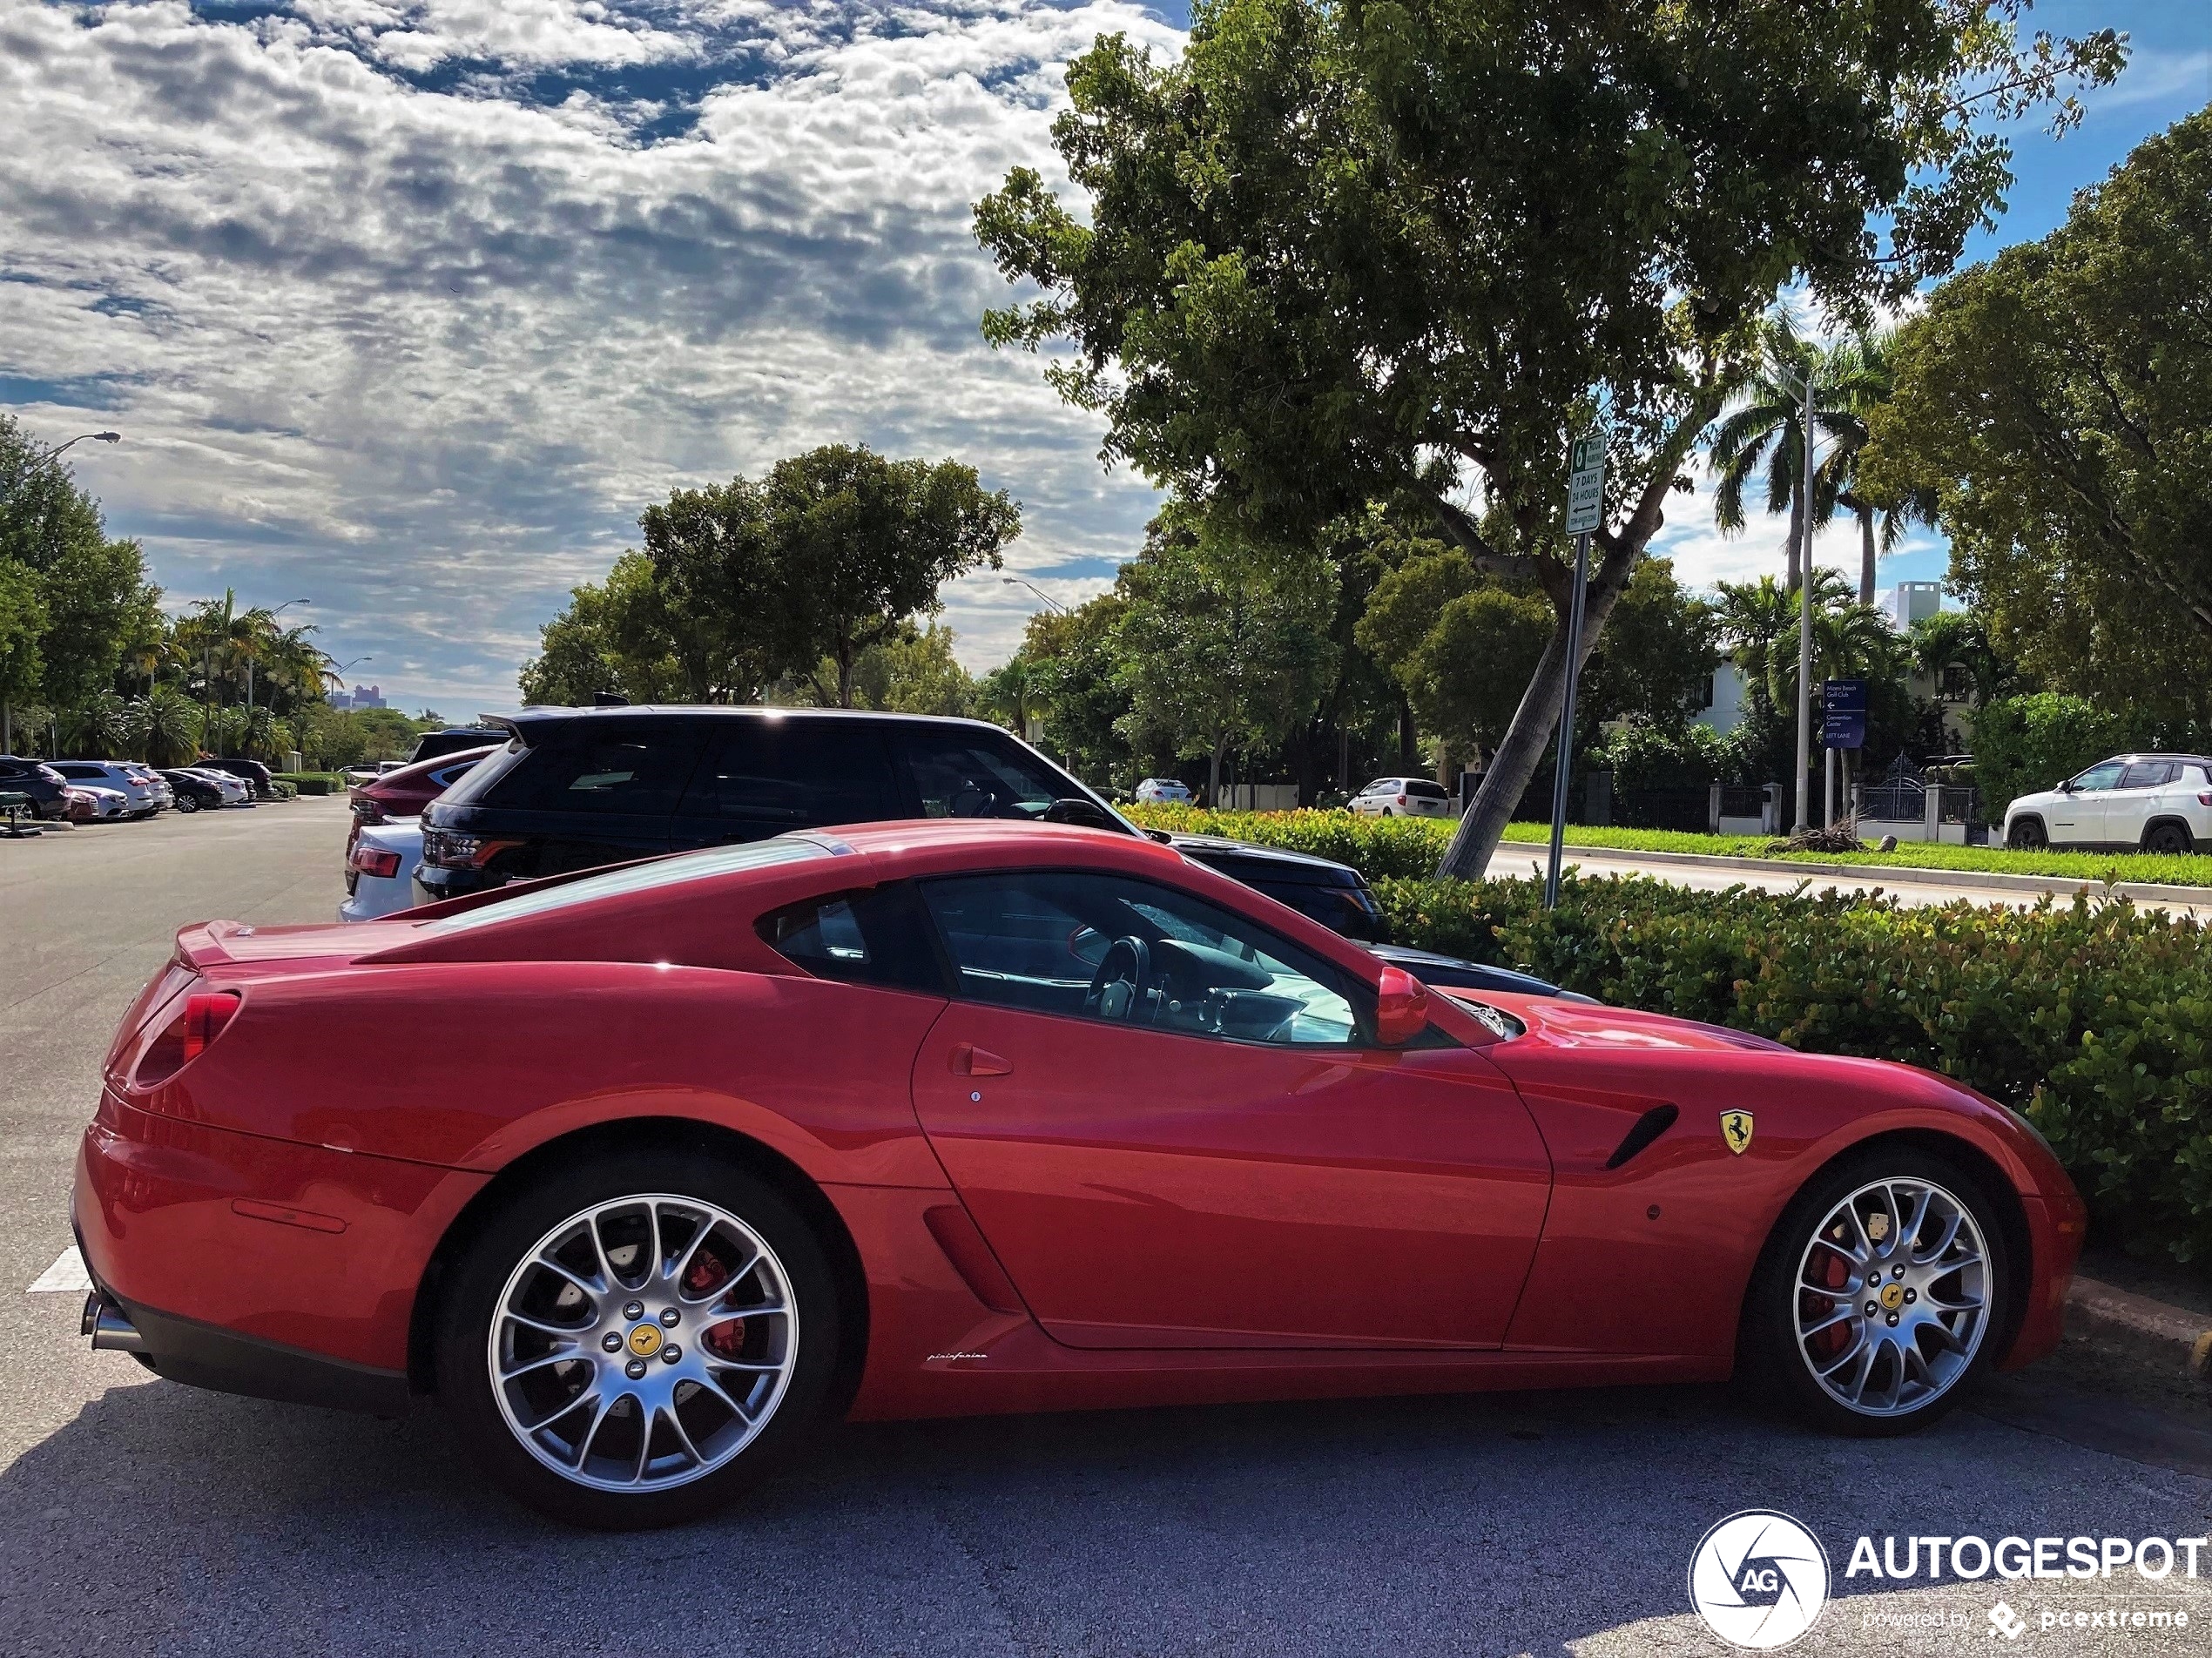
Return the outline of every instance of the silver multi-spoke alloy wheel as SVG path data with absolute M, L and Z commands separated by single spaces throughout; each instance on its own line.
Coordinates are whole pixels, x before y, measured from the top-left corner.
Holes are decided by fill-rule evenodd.
M 1795 1346 L 1815 1382 L 1837 1405 L 1865 1417 L 1892 1418 L 1913 1414 L 1947 1392 L 1972 1366 L 1987 1327 L 1992 1280 L 1988 1246 L 1971 1210 L 1955 1194 L 1923 1177 L 1899 1176 L 1865 1183 L 1835 1204 L 1815 1230 L 1797 1264 L 1793 1289 Z
M 598 1491 L 639 1494 L 686 1485 L 728 1464 L 762 1432 L 785 1397 L 799 1350 L 797 1302 L 784 1265 L 760 1234 L 731 1212 L 698 1198 L 654 1192 L 597 1203 L 556 1225 L 524 1254 L 499 1295 L 492 1317 L 486 1353 L 493 1395 L 516 1441 L 562 1479 Z

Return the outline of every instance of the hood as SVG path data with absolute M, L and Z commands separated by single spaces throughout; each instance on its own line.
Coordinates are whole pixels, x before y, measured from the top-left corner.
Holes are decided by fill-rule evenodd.
M 1554 1047 L 1634 1050 L 1796 1052 L 1783 1044 L 1748 1033 L 1666 1015 L 1595 1003 L 1570 1002 L 1549 999 L 1514 1000 L 1512 1011 Z

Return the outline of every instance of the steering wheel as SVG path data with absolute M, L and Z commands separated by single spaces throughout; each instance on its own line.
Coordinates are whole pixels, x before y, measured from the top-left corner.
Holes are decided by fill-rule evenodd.
M 1102 958 L 1085 997 L 1084 1012 L 1088 1014 L 1112 1021 L 1129 1021 L 1143 1003 L 1151 979 L 1150 949 L 1143 939 L 1133 934 L 1115 938 Z

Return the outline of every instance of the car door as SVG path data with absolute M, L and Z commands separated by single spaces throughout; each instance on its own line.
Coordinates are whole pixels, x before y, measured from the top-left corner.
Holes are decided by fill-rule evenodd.
M 823 716 L 782 718 L 735 715 L 718 721 L 672 824 L 671 841 L 678 849 L 763 839 L 799 829 L 887 819 L 904 814 L 882 731 L 875 722 Z
M 2179 775 L 2179 765 L 2168 759 L 2133 760 L 2125 766 L 2105 805 L 2102 828 L 2098 839 L 2114 846 L 2133 849 L 2141 846 L 2150 815 L 2159 804 L 2162 787 Z
M 1449 1042 L 1382 1050 L 1369 1036 L 1372 998 L 1363 984 L 1241 914 L 1166 886 L 1092 872 L 1009 872 L 922 882 L 920 890 L 959 987 L 916 1056 L 913 1096 L 923 1127 L 971 1214 L 1042 1325 L 1076 1347 L 1491 1347 L 1501 1344 L 1543 1223 L 1550 1164 L 1533 1121 L 1508 1082 L 1480 1053 Z
M 2053 804 L 2049 838 L 2054 843 L 2093 846 L 2108 839 L 2105 831 L 2112 799 L 2125 765 L 2117 759 L 2101 763 L 2073 778 L 2071 788 L 2060 791 Z

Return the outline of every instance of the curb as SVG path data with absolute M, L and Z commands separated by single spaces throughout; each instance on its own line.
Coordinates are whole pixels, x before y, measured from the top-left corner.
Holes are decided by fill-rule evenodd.
M 2082 1334 L 2104 1345 L 2125 1349 L 2141 1358 L 2201 1379 L 2212 1379 L 2212 1317 L 2192 1312 L 2088 1278 L 2076 1277 L 2071 1283 L 2067 1299 L 2067 1321 L 2071 1332 Z
M 1733 869 L 1769 873 L 1804 871 L 1806 878 L 1817 880 L 1824 875 L 1881 884 L 1936 885 L 2069 898 L 2080 892 L 2094 896 L 2109 893 L 2134 899 L 2189 905 L 2212 906 L 2212 887 L 2137 882 L 2107 883 L 2091 879 L 1933 869 L 1907 866 L 1831 864 L 1783 858 L 1767 859 L 1577 846 L 1570 841 L 1565 846 L 1567 854 L 1578 859 Z M 1501 842 L 1491 862 L 1525 846 L 1541 854 L 1544 843 Z

